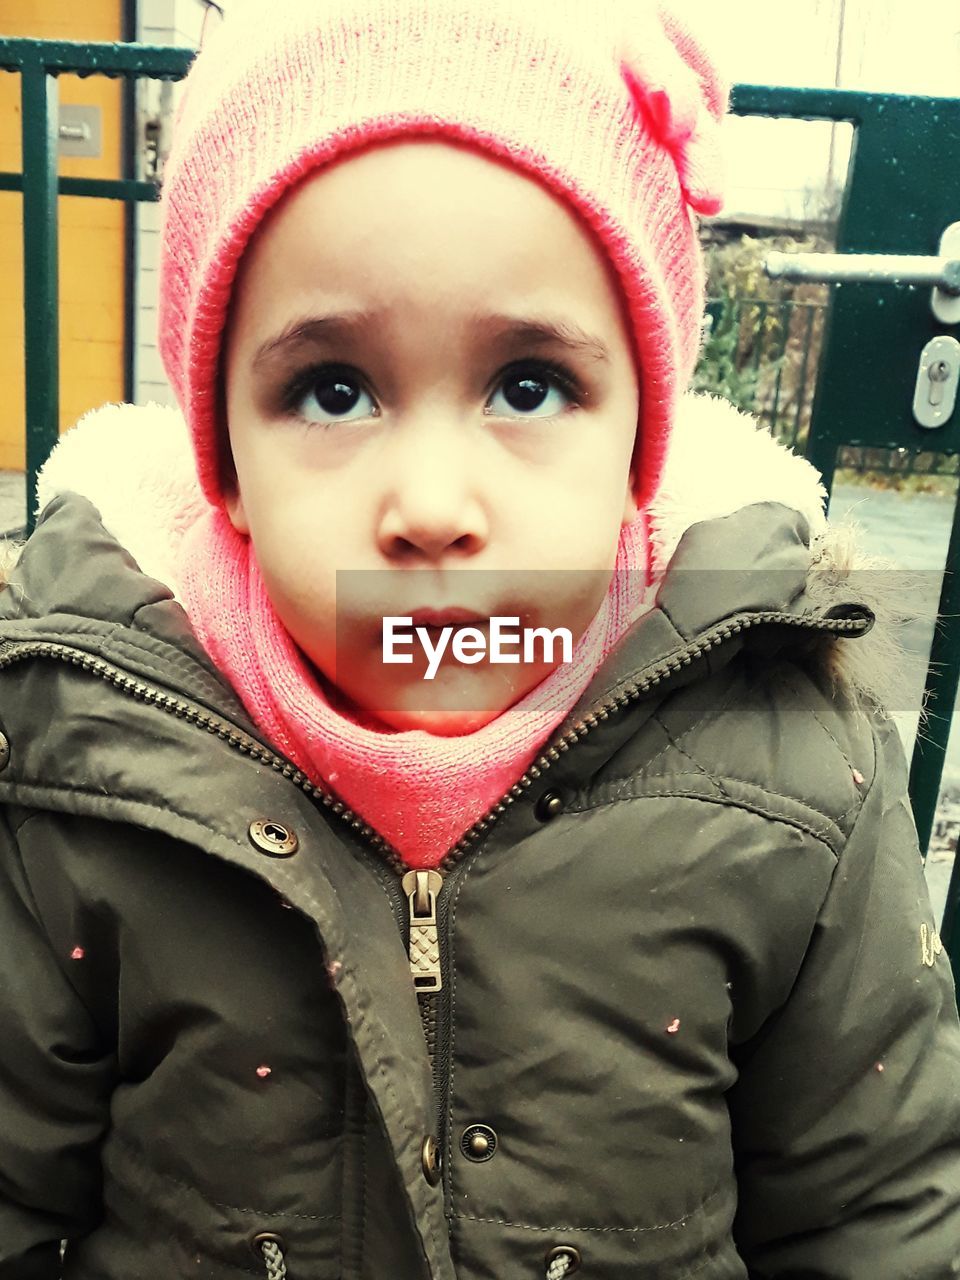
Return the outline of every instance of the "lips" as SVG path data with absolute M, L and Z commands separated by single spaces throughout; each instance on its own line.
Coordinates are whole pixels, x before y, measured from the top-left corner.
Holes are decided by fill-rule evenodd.
M 442 609 L 425 608 L 412 611 L 410 615 L 413 627 L 421 626 L 431 628 L 441 628 L 449 626 L 482 625 L 489 623 L 489 616 L 485 616 L 464 608 L 453 607 Z

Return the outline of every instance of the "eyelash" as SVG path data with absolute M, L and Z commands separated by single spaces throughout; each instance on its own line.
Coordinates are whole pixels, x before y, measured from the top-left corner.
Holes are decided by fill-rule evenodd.
M 328 362 L 307 367 L 295 374 L 281 391 L 281 409 L 284 414 L 296 416 L 295 411 L 303 396 L 312 389 L 322 375 L 340 374 L 355 379 L 371 394 L 361 374 L 351 366 L 333 362 Z M 571 370 L 564 364 L 542 357 L 513 361 L 501 371 L 495 386 L 499 387 L 511 373 L 534 370 L 547 373 L 570 400 L 574 407 L 580 407 L 587 397 L 587 393 Z M 311 424 L 313 427 L 323 429 L 334 426 L 336 422 Z

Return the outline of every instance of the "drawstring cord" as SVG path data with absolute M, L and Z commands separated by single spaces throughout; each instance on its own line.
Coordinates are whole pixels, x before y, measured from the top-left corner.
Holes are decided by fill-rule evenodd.
M 266 1267 L 267 1280 L 286 1280 L 287 1274 L 283 1253 L 276 1241 L 270 1240 L 260 1241 L 260 1248 Z
M 571 1258 L 569 1254 L 563 1254 L 554 1258 L 548 1264 L 546 1272 L 546 1280 L 562 1280 L 567 1274 L 571 1266 Z
M 287 1271 L 282 1250 L 275 1240 L 261 1240 L 259 1245 L 266 1267 L 267 1280 L 287 1280 Z M 564 1280 L 572 1266 L 572 1256 L 565 1252 L 556 1256 L 548 1263 L 546 1271 L 546 1280 Z

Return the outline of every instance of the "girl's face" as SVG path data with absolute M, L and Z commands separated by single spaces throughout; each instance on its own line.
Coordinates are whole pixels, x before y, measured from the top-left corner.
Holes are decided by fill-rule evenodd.
M 522 697 L 559 663 L 560 648 L 520 662 L 464 664 L 449 649 L 431 681 L 420 642 L 396 649 L 415 658 L 411 666 L 383 661 L 384 617 L 458 607 L 489 617 L 519 617 L 519 627 L 568 628 L 574 645 L 599 609 L 610 583 L 621 525 L 636 517 L 629 471 L 639 408 L 639 390 L 627 325 L 612 269 L 569 207 L 533 180 L 477 151 L 443 141 L 406 138 L 376 145 L 313 174 L 286 195 L 261 224 L 239 266 L 225 341 L 225 403 L 235 476 L 227 480 L 227 511 L 236 529 L 250 537 L 274 610 L 329 687 L 333 704 L 377 727 L 459 734 L 479 728 Z

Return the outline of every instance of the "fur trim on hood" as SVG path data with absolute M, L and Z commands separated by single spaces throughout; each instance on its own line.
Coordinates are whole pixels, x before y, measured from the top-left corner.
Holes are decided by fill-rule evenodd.
M 648 512 L 653 577 L 661 578 L 685 531 L 693 524 L 726 516 L 750 504 L 773 501 L 800 511 L 810 527 L 812 560 L 807 588 L 813 602 L 824 605 L 854 599 L 866 604 L 879 620 L 868 635 L 852 643 L 821 636 L 810 641 L 810 652 L 838 690 L 861 693 L 882 704 L 902 707 L 903 651 L 893 624 L 907 620 L 897 602 L 903 599 L 903 575 L 861 551 L 853 526 L 828 523 L 824 515 L 825 490 L 813 465 L 775 441 L 760 421 L 719 397 L 689 392 L 681 401 L 659 490 Z M 107 404 L 86 414 L 58 442 L 38 479 L 38 512 L 60 493 L 75 492 L 85 496 L 99 511 L 105 528 L 125 547 L 143 571 L 179 596 L 173 547 L 208 505 L 198 485 L 187 429 L 179 409 L 154 404 Z

